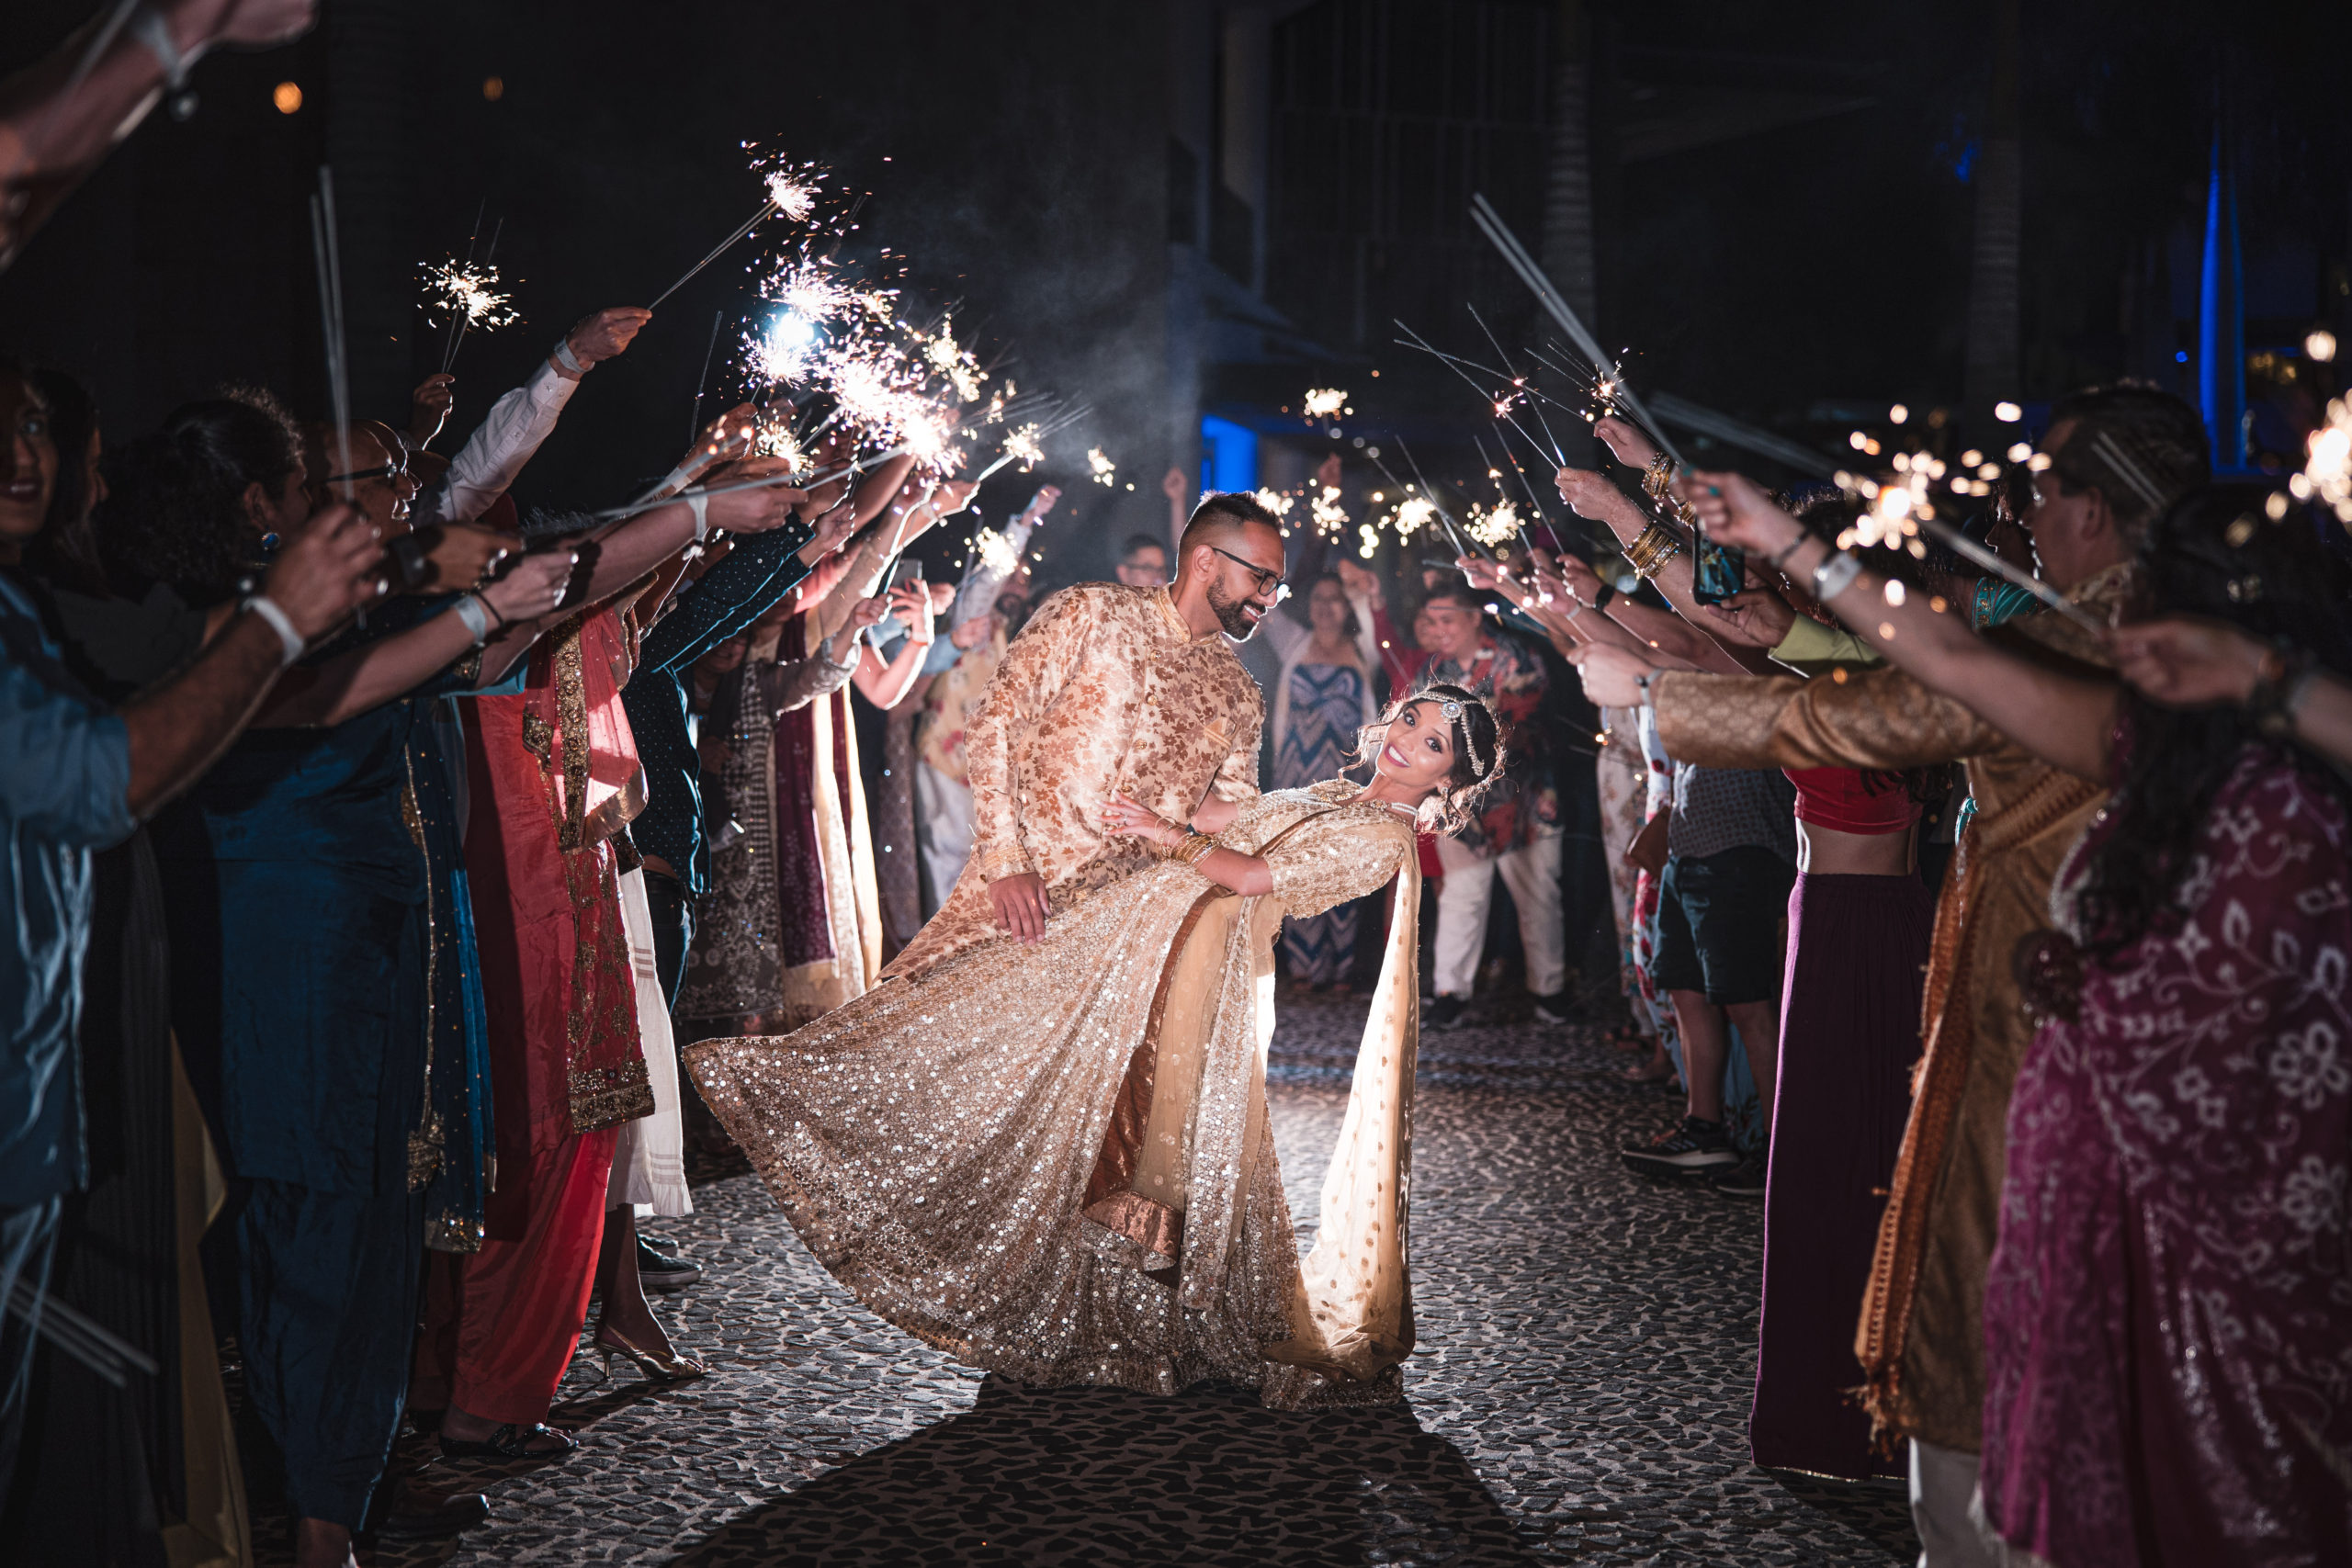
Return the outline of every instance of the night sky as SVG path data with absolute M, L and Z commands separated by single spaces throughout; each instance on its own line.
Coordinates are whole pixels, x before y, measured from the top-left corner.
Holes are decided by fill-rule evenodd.
M 830 164 L 835 191 L 871 192 L 844 254 L 902 256 L 909 301 L 945 307 L 1019 382 L 1094 403 L 1098 416 L 1035 478 L 997 480 L 982 503 L 1002 514 L 1046 476 L 1068 489 L 1079 557 L 1165 517 L 1158 476 L 1193 456 L 1189 409 L 1170 407 L 1171 8 L 1159 4 L 560 6 L 329 2 L 320 28 L 288 51 L 206 60 L 188 119 L 158 111 L 74 198 L 0 286 L 0 344 L 84 374 L 119 440 L 225 380 L 268 384 L 312 416 L 325 405 L 303 201 L 319 162 L 333 161 L 341 188 L 357 409 L 395 423 L 440 347 L 417 306 L 416 265 L 462 251 L 481 210 L 526 322 L 465 344 L 447 450 L 578 315 L 653 295 L 756 204 L 745 141 Z M 1723 4 L 1592 6 L 1600 333 L 1645 383 L 1826 446 L 1859 409 L 1957 402 L 1996 5 Z M 2197 252 L 2218 104 L 2225 107 L 2245 234 L 2250 351 L 2346 314 L 2352 177 L 2342 85 L 2346 6 L 2103 5 L 2026 8 L 2021 28 L 2023 401 L 2116 374 L 2181 375 L 2168 351 L 2184 312 L 2194 326 Z M 1544 59 L 1476 53 L 1476 37 L 1550 37 L 1560 6 L 1324 0 L 1275 7 L 1276 56 L 1294 74 L 1275 84 L 1267 297 L 1298 328 L 1299 357 L 1216 367 L 1201 394 L 1272 412 L 1310 384 L 1349 385 L 1364 421 L 1476 423 L 1468 395 L 1390 344 L 1389 313 L 1456 350 L 1481 344 L 1463 304 L 1475 296 L 1523 344 L 1532 310 L 1464 245 L 1463 197 L 1484 185 L 1532 241 L 1541 228 Z M 749 243 L 673 299 L 627 356 L 597 371 L 521 486 L 526 502 L 596 506 L 667 468 L 683 444 L 714 312 L 726 315 L 711 397 L 734 391 L 725 349 L 749 310 Z M 1341 170 L 1308 139 L 1299 81 L 1363 89 L 1362 39 L 1385 39 L 1375 107 L 1408 155 L 1428 113 L 1495 117 L 1471 163 L 1399 177 L 1427 200 L 1360 244 Z M 1812 119 L 1672 151 L 1672 141 L 1774 92 L 1846 107 Z M 31 58 L 92 8 L 33 0 L 17 5 L 0 65 Z M 1136 492 L 1083 484 L 1083 446 L 1100 441 Z M 1387 282 L 1363 289 L 1339 258 L 1362 252 Z M 1485 279 L 1450 293 L 1441 253 Z M 300 85 L 301 110 L 278 113 L 273 86 Z

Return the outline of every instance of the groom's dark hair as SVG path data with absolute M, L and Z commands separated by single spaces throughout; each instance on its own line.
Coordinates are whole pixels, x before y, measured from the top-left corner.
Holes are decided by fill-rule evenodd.
M 1278 517 L 1250 492 L 1211 492 L 1204 496 L 1187 521 L 1179 543 L 1180 558 L 1202 543 L 1216 544 L 1249 525 L 1261 525 L 1280 534 L 1283 527 Z

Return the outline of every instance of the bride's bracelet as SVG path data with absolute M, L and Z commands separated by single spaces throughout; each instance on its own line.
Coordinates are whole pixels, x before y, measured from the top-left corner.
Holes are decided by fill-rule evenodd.
M 1210 852 L 1218 847 L 1215 839 L 1189 829 L 1176 844 L 1163 852 L 1163 858 L 1173 861 L 1180 860 L 1188 865 L 1196 866 Z

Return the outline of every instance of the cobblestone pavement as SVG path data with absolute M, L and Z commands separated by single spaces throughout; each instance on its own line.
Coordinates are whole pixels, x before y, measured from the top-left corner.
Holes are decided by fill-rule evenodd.
M 425 1465 L 420 1485 L 489 1493 L 494 1524 L 437 1547 L 376 1552 L 376 1564 L 524 1562 L 1191 1564 L 1893 1564 L 1917 1553 L 1900 1489 L 1759 1471 L 1746 1457 L 1760 1224 L 1758 1204 L 1631 1176 L 1614 1156 L 1619 1141 L 1663 1125 L 1676 1103 L 1616 1077 L 1629 1058 L 1588 1029 L 1487 1022 L 1424 1040 L 1417 1111 L 1414 1281 L 1420 1348 L 1405 1368 L 1408 1404 L 1382 1411 L 1274 1414 L 1238 1391 L 1211 1388 L 1165 1401 L 1113 1391 L 1027 1392 L 956 1366 L 864 1312 L 820 1269 L 742 1167 L 705 1172 L 692 1218 L 654 1226 L 706 1267 L 704 1282 L 659 1303 L 682 1344 L 717 1367 L 712 1379 L 666 1391 L 576 1361 L 552 1421 L 581 1429 L 582 1450 L 563 1465 Z M 1292 1201 L 1305 1229 L 1341 1112 L 1363 1003 L 1286 998 L 1273 1052 L 1272 1102 Z

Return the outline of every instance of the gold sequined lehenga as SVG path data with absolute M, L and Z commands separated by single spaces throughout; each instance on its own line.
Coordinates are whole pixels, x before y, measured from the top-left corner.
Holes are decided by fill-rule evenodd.
M 1108 1383 L 1162 1394 L 1211 1376 L 1257 1386 L 1268 1405 L 1393 1401 L 1414 1336 L 1407 1261 L 1411 1094 L 1416 1045 L 1419 874 L 1411 826 L 1341 781 L 1247 801 L 1218 841 L 1268 861 L 1274 892 L 1242 898 L 1177 863 L 1158 863 L 1056 912 L 1039 943 L 989 940 L 866 994 L 787 1037 L 706 1040 L 686 1052 L 695 1080 L 819 1259 L 871 1308 L 907 1332 L 972 1364 L 1032 1384 Z M 1324 1186 L 1316 1249 L 1300 1260 L 1267 1118 L 1263 1064 L 1273 1024 L 1272 949 L 1283 913 L 1311 915 L 1382 887 L 1400 880 L 1346 1117 Z

